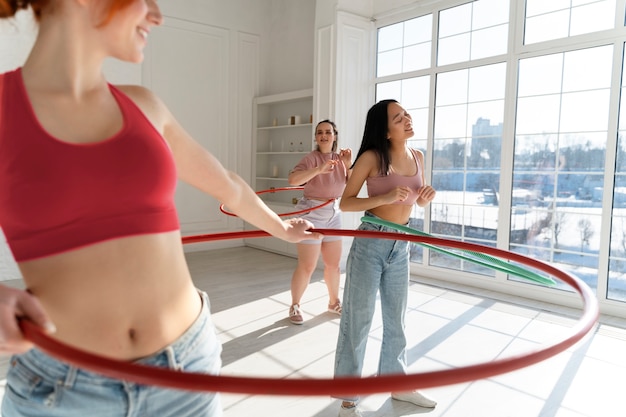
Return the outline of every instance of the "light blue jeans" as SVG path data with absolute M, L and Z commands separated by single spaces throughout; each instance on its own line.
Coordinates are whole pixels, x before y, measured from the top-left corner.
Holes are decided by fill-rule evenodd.
M 24 354 L 12 357 L 5 394 L 2 404 L 2 417 L 158 417 L 222 417 L 222 411 L 219 394 L 187 391 L 148 386 L 112 379 L 68 365 L 51 357 L 35 348 Z M 157 353 L 135 362 L 147 365 L 214 374 L 218 374 L 221 366 L 221 347 L 212 324 L 208 296 L 201 292 L 203 303 L 202 311 L 190 328 L 177 340 Z
M 407 303 L 409 276 L 409 242 L 385 239 L 365 238 L 355 237 L 347 260 L 342 312 L 335 358 L 335 377 L 348 376 L 361 376 L 368 335 L 371 327 L 377 297 L 379 293 L 382 314 L 383 328 L 382 344 L 378 366 L 378 375 L 406 374 L 406 358 L 405 315 Z M 388 227 L 363 222 L 357 230 L 393 232 L 398 231 Z M 358 401 L 358 396 L 340 398 L 346 401 Z M 365 216 L 374 216 L 366 211 Z

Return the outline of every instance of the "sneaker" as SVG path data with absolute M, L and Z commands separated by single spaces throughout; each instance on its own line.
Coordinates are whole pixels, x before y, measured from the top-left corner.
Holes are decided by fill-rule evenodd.
M 349 408 L 345 408 L 341 405 L 340 410 L 338 416 L 339 417 L 363 417 L 363 416 L 356 405 L 354 406 Z
M 290 307 L 289 314 L 289 319 L 291 323 L 299 325 L 303 324 L 303 318 L 302 313 L 298 304 L 295 304 Z
M 434 408 L 437 404 L 437 402 L 425 396 L 416 390 L 412 392 L 392 393 L 391 396 L 394 400 L 409 402 L 421 407 L 428 408 Z
M 335 314 L 340 316 L 342 312 L 342 308 L 341 303 L 342 302 L 338 301 L 336 303 L 328 305 L 328 312 Z

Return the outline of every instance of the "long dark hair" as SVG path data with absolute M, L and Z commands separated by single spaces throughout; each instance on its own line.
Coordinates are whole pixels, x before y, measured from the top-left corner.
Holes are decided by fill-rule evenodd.
M 325 119 L 319 122 L 318 122 L 315 128 L 314 134 L 316 135 L 317 129 L 321 123 L 327 123 L 332 126 L 335 138 L 331 151 L 335 153 L 338 146 L 338 131 L 335 123 L 329 119 Z M 319 145 L 315 147 L 317 148 L 315 149 L 319 151 Z
M 393 99 L 380 100 L 368 110 L 364 131 L 362 142 L 359 150 L 354 161 L 353 166 L 361 155 L 368 150 L 373 150 L 377 155 L 379 159 L 380 171 L 384 176 L 388 174 L 390 163 L 390 157 L 389 152 L 390 146 L 388 136 L 388 105 L 391 103 L 398 103 L 398 101 Z

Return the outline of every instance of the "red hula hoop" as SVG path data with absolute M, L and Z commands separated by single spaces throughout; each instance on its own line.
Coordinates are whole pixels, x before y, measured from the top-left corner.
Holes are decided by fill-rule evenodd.
M 329 199 L 321 204 L 304 210 L 290 212 L 279 214 L 278 215 L 282 217 L 295 216 L 301 214 L 307 213 L 321 208 L 335 201 L 335 199 Z M 286 187 L 276 188 L 258 191 L 255 193 L 258 195 L 283 191 L 288 191 L 301 190 L 305 188 L 301 186 L 295 187 Z M 224 204 L 220 204 L 219 208 L 221 212 L 225 214 L 234 217 L 238 216 L 234 213 L 230 212 L 225 209 Z
M 486 378 L 532 365 L 560 353 L 580 340 L 594 327 L 599 315 L 598 303 L 591 289 L 580 279 L 541 261 L 511 252 L 491 247 L 439 238 L 386 232 L 332 229 L 314 229 L 325 235 L 402 240 L 481 252 L 518 262 L 545 272 L 566 283 L 579 293 L 583 302 L 583 312 L 570 334 L 562 340 L 526 354 L 458 368 L 404 375 L 387 375 L 372 377 L 344 377 L 331 379 L 295 378 L 273 378 L 222 376 L 185 372 L 115 360 L 85 352 L 55 340 L 34 324 L 26 320 L 20 321 L 20 325 L 26 337 L 48 354 L 68 363 L 113 378 L 149 385 L 195 391 L 239 393 L 262 395 L 317 395 L 322 396 L 361 395 L 385 392 L 397 392 L 455 384 Z M 262 230 L 221 233 L 183 237 L 184 244 L 218 240 L 264 237 L 270 235 Z

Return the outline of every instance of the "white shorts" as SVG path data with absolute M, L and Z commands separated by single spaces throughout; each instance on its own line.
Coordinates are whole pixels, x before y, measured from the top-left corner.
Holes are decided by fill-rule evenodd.
M 335 199 L 333 202 L 322 207 L 300 215 L 299 217 L 312 222 L 315 228 L 324 229 L 341 229 L 341 213 L 339 209 L 339 199 Z M 299 200 L 295 208 L 298 211 L 304 210 L 324 204 L 324 202 L 319 200 L 313 200 L 302 197 Z M 341 241 L 343 236 L 325 236 L 320 240 L 313 239 L 309 240 L 304 240 L 297 243 L 305 244 L 320 244 L 323 242 Z

